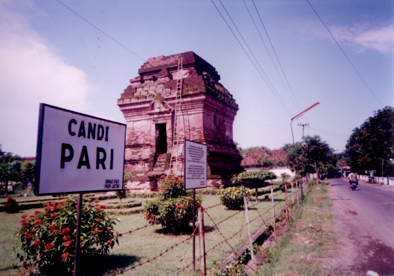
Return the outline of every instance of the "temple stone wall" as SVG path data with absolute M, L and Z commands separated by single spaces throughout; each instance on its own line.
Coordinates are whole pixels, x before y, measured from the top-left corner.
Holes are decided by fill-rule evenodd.
M 148 59 L 138 71 L 140 75 L 130 80 L 130 84 L 118 100 L 118 105 L 123 113 L 127 124 L 127 137 L 125 153 L 125 170 L 131 172 L 133 176 L 127 186 L 132 190 L 153 190 L 157 188 L 157 178 L 172 171 L 179 175 L 183 175 L 183 155 L 184 139 L 206 144 L 208 149 L 208 170 L 211 186 L 215 187 L 219 183 L 225 184 L 224 179 L 230 175 L 242 171 L 240 163 L 242 159 L 233 141 L 233 122 L 238 109 L 238 106 L 230 93 L 219 82 L 220 77 L 214 67 L 192 52 L 188 52 L 175 55 Z M 176 87 L 178 79 L 182 79 L 181 96 L 181 109 L 177 117 L 178 126 L 177 130 L 179 143 L 173 147 L 174 117 L 174 112 L 176 100 Z M 183 69 L 178 71 L 178 61 L 181 57 L 183 61 Z

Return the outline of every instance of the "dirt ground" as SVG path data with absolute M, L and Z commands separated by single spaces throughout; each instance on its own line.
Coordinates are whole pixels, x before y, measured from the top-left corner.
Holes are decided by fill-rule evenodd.
M 394 275 L 394 252 L 393 248 L 387 246 L 378 239 L 370 235 L 368 225 L 363 222 L 355 211 L 350 210 L 348 203 L 339 193 L 337 189 L 331 189 L 331 198 L 333 202 L 333 213 L 335 216 L 335 229 L 338 237 L 339 245 L 331 261 L 332 267 L 338 272 L 343 275 L 367 275 L 368 271 L 372 271 L 380 275 Z M 369 275 L 374 275 L 370 273 Z

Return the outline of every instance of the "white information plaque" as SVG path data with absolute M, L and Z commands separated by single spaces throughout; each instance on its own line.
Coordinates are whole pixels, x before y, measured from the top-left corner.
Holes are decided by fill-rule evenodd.
M 40 195 L 47 194 L 91 192 L 96 191 L 113 191 L 122 189 L 123 179 L 126 125 L 59 108 L 45 104 L 40 104 L 35 177 L 35 192 Z
M 185 155 L 184 163 L 185 176 L 184 180 L 185 190 L 191 189 L 206 188 L 207 186 L 207 146 L 203 144 L 198 143 L 187 140 L 185 140 L 185 151 L 184 149 Z

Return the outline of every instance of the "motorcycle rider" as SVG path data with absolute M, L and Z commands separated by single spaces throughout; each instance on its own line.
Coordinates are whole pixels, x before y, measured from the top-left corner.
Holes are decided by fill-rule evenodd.
M 349 188 L 351 188 L 351 184 L 353 183 L 357 183 L 355 184 L 358 185 L 357 173 L 353 170 L 352 171 L 348 176 L 349 182 L 348 180 Z

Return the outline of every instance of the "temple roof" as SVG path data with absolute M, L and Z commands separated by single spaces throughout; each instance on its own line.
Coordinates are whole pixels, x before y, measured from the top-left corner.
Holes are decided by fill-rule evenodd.
M 168 56 L 164 56 L 152 57 L 147 60 L 141 67 L 138 72 L 140 75 L 157 72 L 164 68 L 169 69 L 177 69 L 179 56 L 183 56 L 183 68 L 193 67 L 200 71 L 204 71 L 210 74 L 212 78 L 216 80 L 216 81 L 220 80 L 220 76 L 214 67 L 207 62 L 192 51 L 182 53 Z

